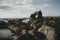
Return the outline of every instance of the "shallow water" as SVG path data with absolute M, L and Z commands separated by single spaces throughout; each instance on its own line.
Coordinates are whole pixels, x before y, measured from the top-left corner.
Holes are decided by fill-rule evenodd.
M 6 38 L 12 35 L 11 31 L 7 29 L 3 29 L 1 30 L 0 31 L 0 38 Z

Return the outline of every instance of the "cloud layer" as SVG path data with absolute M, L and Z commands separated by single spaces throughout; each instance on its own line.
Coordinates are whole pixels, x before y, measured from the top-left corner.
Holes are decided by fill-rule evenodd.
M 52 8 L 54 7 L 52 2 L 54 1 L 52 0 L 0 0 L 0 18 L 16 18 L 29 17 L 30 14 L 36 11 L 41 10 L 42 10 L 44 16 L 48 15 L 52 15 L 53 17 L 54 13 L 54 12 L 55 10 Z M 52 9 L 53 10 L 54 10 L 53 12 Z M 53 13 L 53 15 L 51 14 Z M 23 15 L 24 15 L 24 16 L 23 17 Z

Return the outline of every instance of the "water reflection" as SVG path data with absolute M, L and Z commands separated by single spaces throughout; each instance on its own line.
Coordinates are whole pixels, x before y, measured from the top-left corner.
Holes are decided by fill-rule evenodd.
M 0 31 L 0 38 L 6 38 L 12 35 L 11 31 L 7 29 L 3 29 L 1 30 Z

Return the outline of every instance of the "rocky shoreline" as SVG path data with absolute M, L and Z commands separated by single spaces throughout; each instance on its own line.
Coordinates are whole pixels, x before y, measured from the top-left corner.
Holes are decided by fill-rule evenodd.
M 6 40 L 4 39 L 9 40 L 60 40 L 60 31 L 59 33 L 60 27 L 60 17 L 43 17 L 42 14 L 41 9 L 40 11 L 34 12 L 34 13 L 30 15 L 30 18 L 26 18 L 18 19 L 1 19 L 0 22 L 0 29 L 8 29 L 9 30 L 14 34 L 10 37 L 12 37 L 12 39 L 6 38 L 0 38 L 0 40 Z M 2 22 L 2 20 L 3 20 L 3 21 Z M 26 22 L 25 23 L 25 21 L 26 21 Z

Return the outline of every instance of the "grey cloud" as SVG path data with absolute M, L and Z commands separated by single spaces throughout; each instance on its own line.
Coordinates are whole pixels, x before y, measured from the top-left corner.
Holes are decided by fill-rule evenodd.
M 12 10 L 13 8 L 9 6 L 0 6 L 0 9 L 5 10 Z
M 0 0 L 0 4 L 2 4 L 4 0 Z

